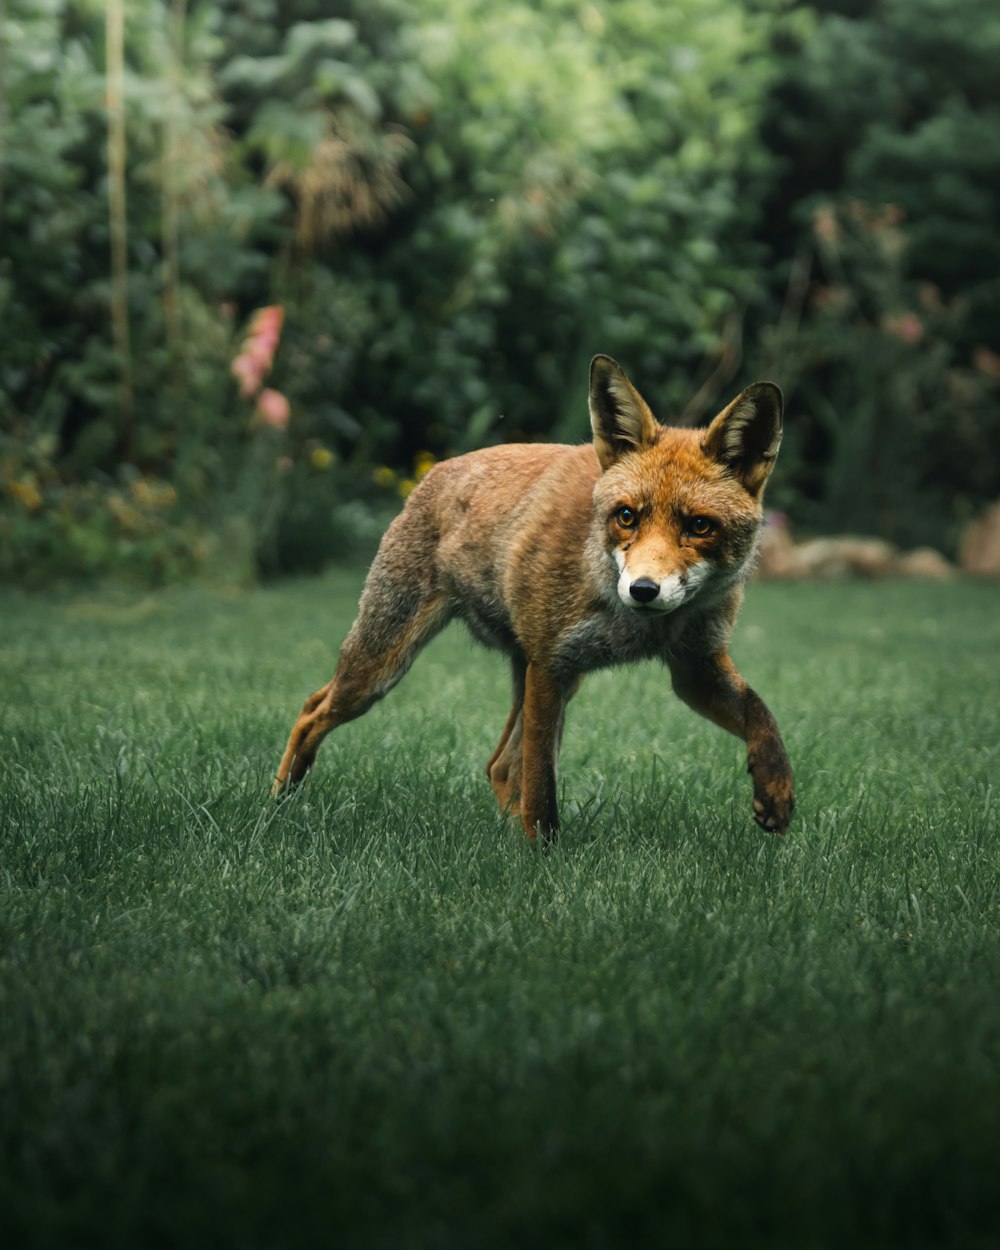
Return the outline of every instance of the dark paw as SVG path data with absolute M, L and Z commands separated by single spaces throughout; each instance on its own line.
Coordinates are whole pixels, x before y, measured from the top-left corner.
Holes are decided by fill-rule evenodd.
M 759 826 L 769 832 L 783 834 L 789 825 L 795 803 L 793 777 L 789 760 L 779 737 L 774 735 L 754 743 L 748 754 L 748 771 L 752 775 L 754 792 L 753 803 L 754 818 Z
M 790 778 L 778 783 L 773 781 L 766 789 L 762 787 L 756 788 L 753 800 L 753 812 L 756 823 L 766 831 L 780 834 L 784 834 L 790 822 L 795 803 L 793 787 Z

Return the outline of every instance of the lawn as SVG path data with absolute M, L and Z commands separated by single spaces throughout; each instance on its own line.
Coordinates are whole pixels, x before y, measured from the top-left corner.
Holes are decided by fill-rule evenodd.
M 0 595 L 0 1208 L 8 1246 L 423 1247 L 478 1246 L 993 1247 L 1000 1224 L 1000 819 L 1000 585 L 887 583 L 752 586 L 733 650 L 738 664 L 777 715 L 796 769 L 800 805 L 788 837 L 778 840 L 754 826 L 740 745 L 678 704 L 654 666 L 592 676 L 570 708 L 560 776 L 563 834 L 549 855 L 538 854 L 497 815 L 483 769 L 508 710 L 505 666 L 454 628 L 437 641 L 384 704 L 327 740 L 313 776 L 287 803 L 270 802 L 267 787 L 302 698 L 328 678 L 361 584 L 353 573 L 237 594 L 185 589 L 148 595 Z

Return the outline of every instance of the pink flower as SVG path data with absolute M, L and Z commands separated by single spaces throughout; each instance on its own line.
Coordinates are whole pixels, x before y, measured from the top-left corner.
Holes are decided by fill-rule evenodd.
M 1000 380 L 1000 356 L 985 346 L 980 345 L 973 351 L 973 365 L 977 370 L 993 380 Z
M 840 235 L 840 227 L 834 209 L 829 205 L 822 205 L 814 211 L 812 224 L 814 233 L 822 242 L 836 243 Z
M 270 370 L 280 339 L 284 316 L 283 307 L 275 305 L 262 307 L 253 314 L 239 354 L 232 363 L 231 371 L 240 384 L 240 396 L 249 399 L 260 390 L 264 378 Z
M 243 352 L 232 361 L 231 372 L 238 382 L 240 396 L 244 398 L 250 398 L 259 390 L 263 372 L 258 362 L 248 352 Z
M 257 310 L 250 322 L 246 343 L 247 348 L 266 362 L 269 368 L 280 338 L 284 315 L 281 306 L 268 306 Z
M 255 312 L 251 320 L 248 332 L 251 336 L 266 336 L 276 344 L 280 336 L 284 317 L 283 306 L 263 306 Z
M 916 344 L 922 341 L 924 334 L 923 321 L 914 313 L 909 312 L 894 316 L 884 316 L 881 323 L 884 331 L 910 344 Z
M 260 393 L 257 400 L 255 415 L 258 420 L 275 428 L 283 430 L 287 427 L 291 412 L 289 401 L 281 392 L 271 388 L 265 388 Z

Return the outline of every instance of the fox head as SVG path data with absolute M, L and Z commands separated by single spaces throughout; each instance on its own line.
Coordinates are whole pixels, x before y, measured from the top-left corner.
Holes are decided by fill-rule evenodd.
M 706 598 L 743 580 L 749 574 L 762 514 L 762 495 L 776 457 L 782 434 L 782 393 L 773 382 L 757 382 L 746 388 L 703 430 L 662 426 L 620 366 L 608 356 L 598 355 L 591 364 L 589 400 L 594 448 L 602 471 L 594 490 L 595 522 L 602 544 L 617 569 L 617 597 L 624 606 L 641 612 L 671 612 L 699 596 Z

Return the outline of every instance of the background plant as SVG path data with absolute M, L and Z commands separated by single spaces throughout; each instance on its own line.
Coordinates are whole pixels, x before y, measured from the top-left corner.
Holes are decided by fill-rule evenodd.
M 93 560 L 59 559 L 50 572 L 161 567 L 165 577 L 218 556 L 250 572 L 303 568 L 342 551 L 335 511 L 375 530 L 422 452 L 440 458 L 496 439 L 585 437 L 585 365 L 596 349 L 620 356 L 666 418 L 700 421 L 752 375 L 773 371 L 789 392 L 789 443 L 777 499 L 802 529 L 850 528 L 949 547 L 965 517 L 1000 492 L 998 445 L 1000 160 L 997 150 L 1000 21 L 985 0 L 776 3 L 769 0 L 590 1 L 344 0 L 137 0 L 124 11 L 122 132 L 106 108 L 112 0 L 6 0 L 2 21 L 0 259 L 0 412 L 5 442 L 0 521 L 7 576 L 47 577 L 43 552 L 60 549 L 66 495 L 127 493 L 136 479 L 169 483 L 180 562 L 126 558 L 120 543 Z M 229 370 L 255 309 L 278 305 L 285 319 L 268 384 L 290 405 L 284 431 L 261 430 Z M 118 163 L 124 194 L 109 211 Z

